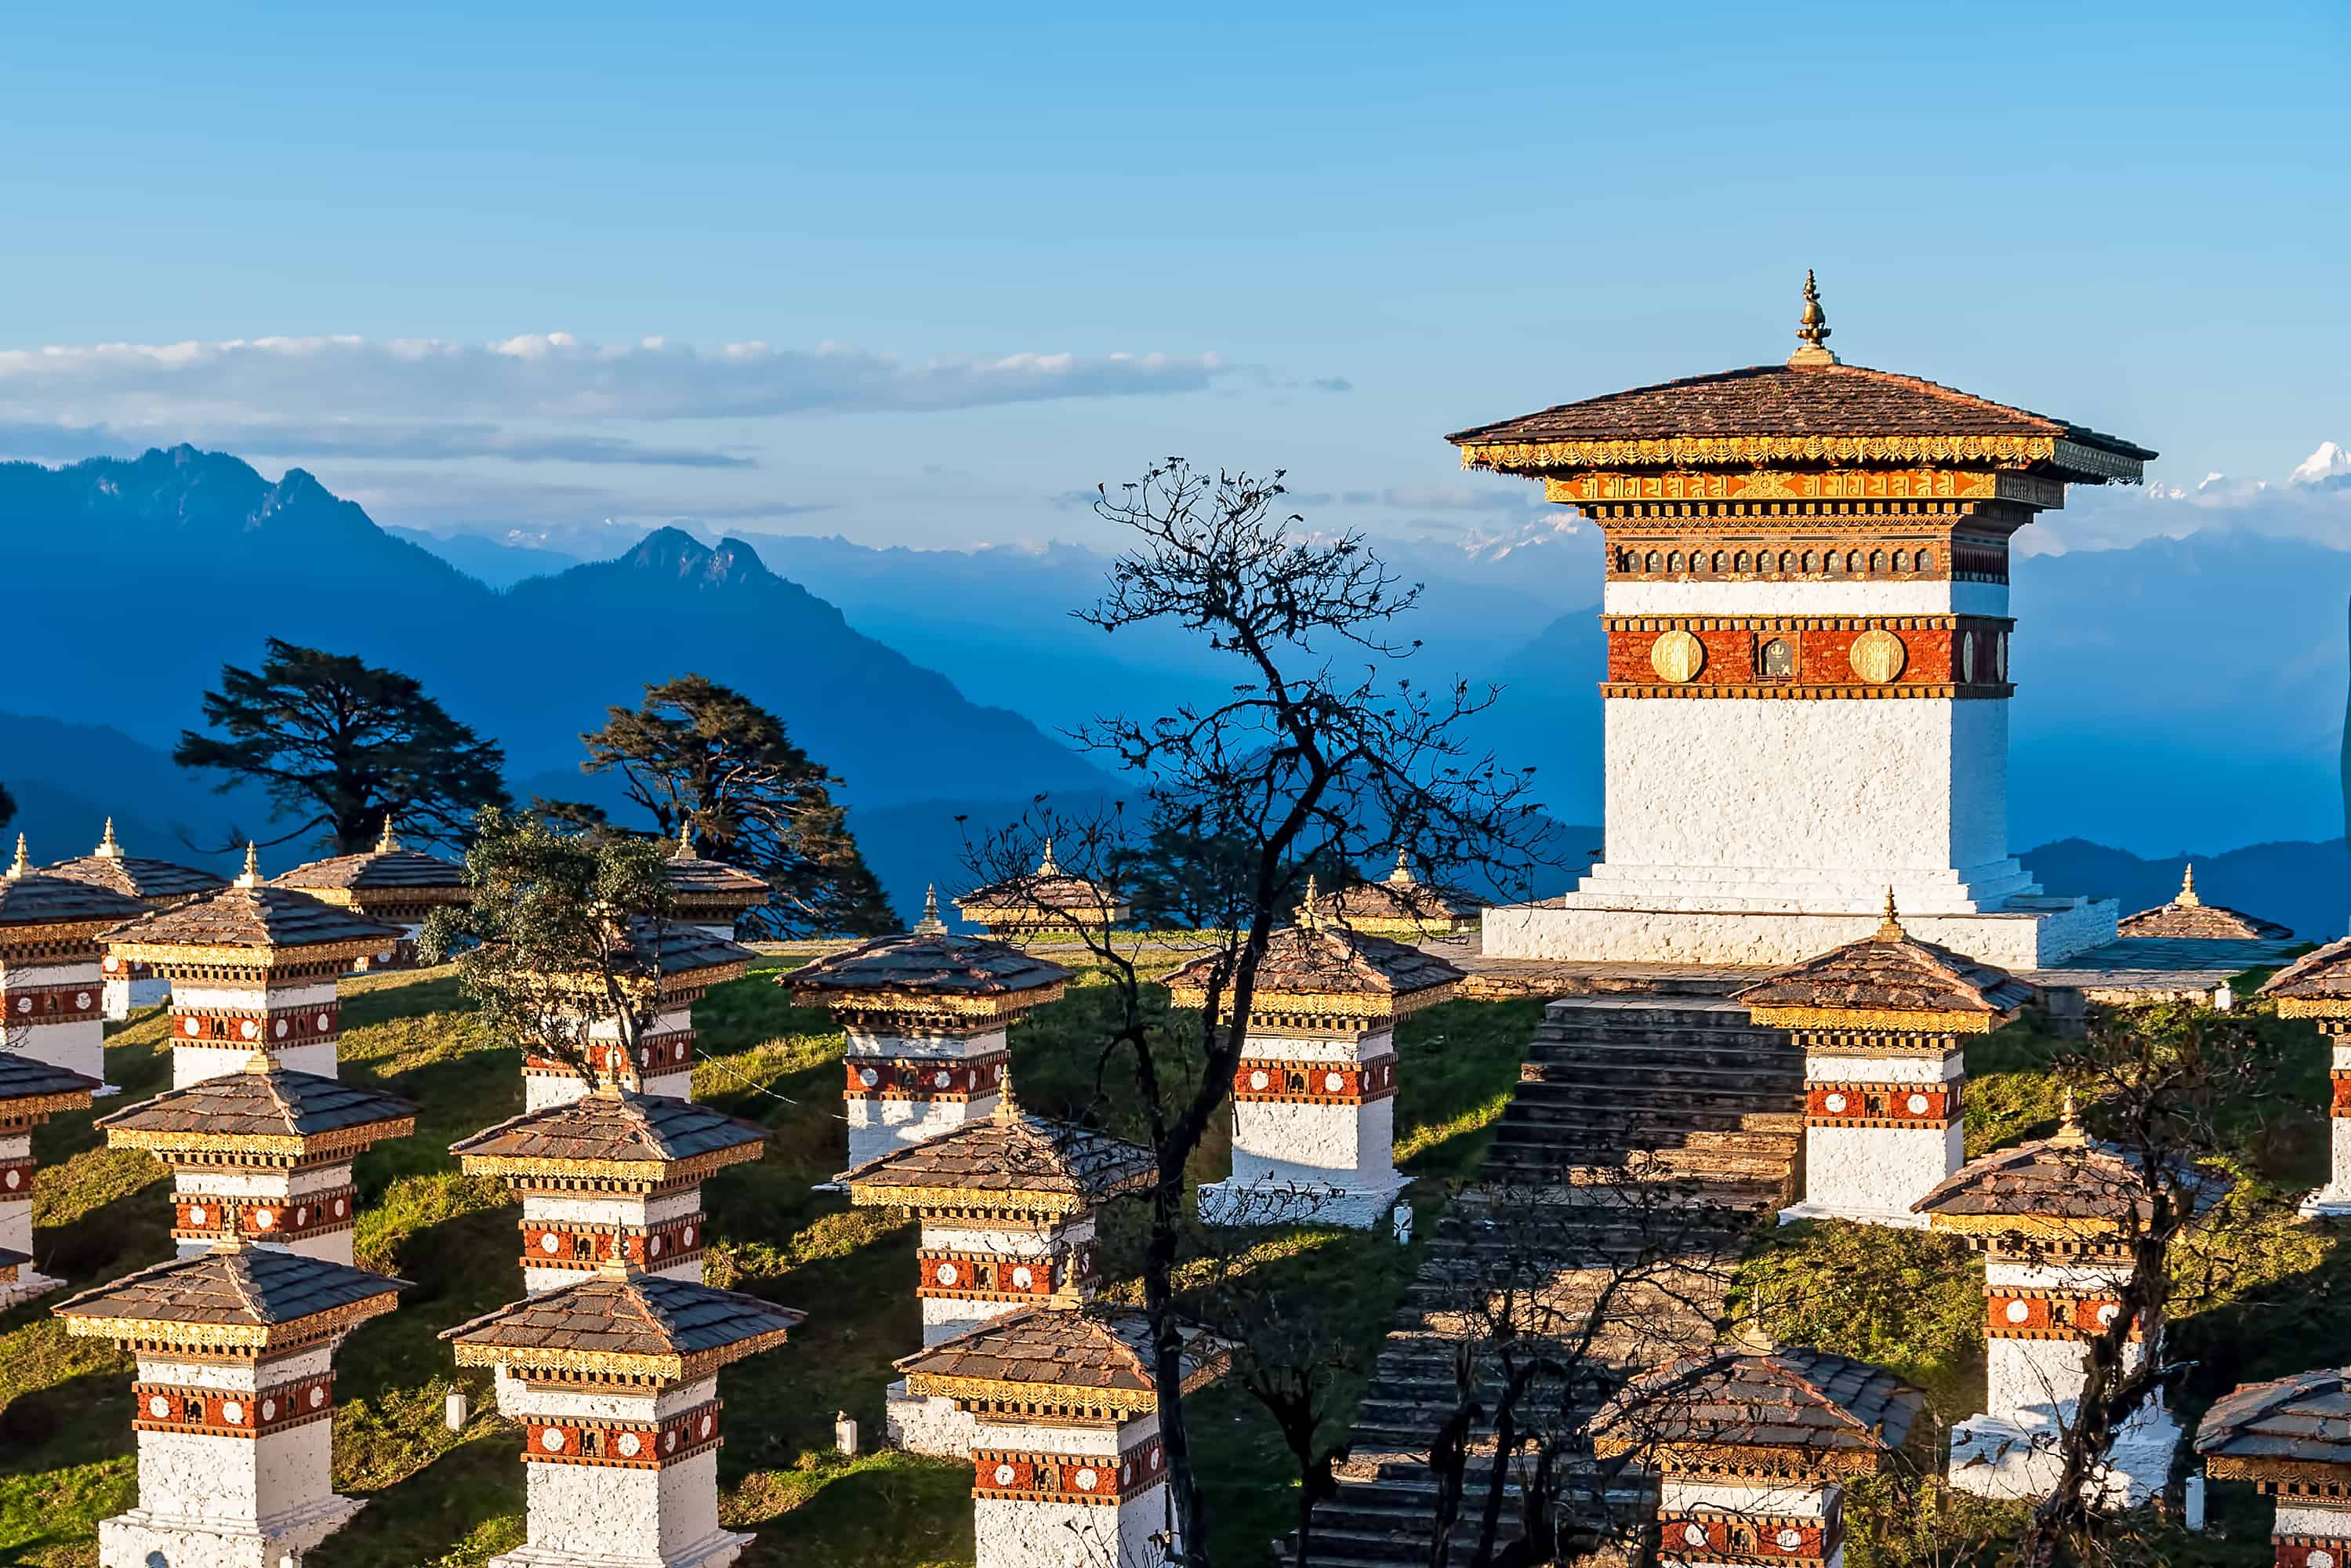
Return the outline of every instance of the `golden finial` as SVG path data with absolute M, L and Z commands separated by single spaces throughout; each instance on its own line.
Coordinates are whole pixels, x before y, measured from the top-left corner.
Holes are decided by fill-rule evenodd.
M 2173 903 L 2175 906 L 2187 907 L 2200 907 L 2202 902 L 2195 888 L 2192 862 L 2184 867 L 2182 885 Z
M 232 884 L 235 888 L 250 889 L 258 887 L 262 882 L 257 859 L 257 846 L 249 840 L 246 851 L 243 871 Z
M 1050 877 L 1063 874 L 1055 859 L 1053 838 L 1049 835 L 1044 841 L 1042 855 L 1036 873 L 1041 877 Z
M 601 1260 L 599 1271 L 601 1277 L 608 1280 L 623 1281 L 630 1279 L 634 1271 L 626 1252 L 626 1241 L 623 1237 L 614 1234 L 612 1249 Z
M 914 928 L 914 935 L 930 936 L 946 934 L 947 928 L 941 915 L 934 884 L 928 884 L 926 888 L 926 897 L 924 915 Z
M 1906 939 L 1907 934 L 1897 917 L 1893 887 L 1887 887 L 1881 924 L 1875 935 L 1875 940 L 1882 942 L 1898 942 Z
M 256 1048 L 241 1064 L 240 1071 L 252 1073 L 266 1073 L 274 1068 L 275 1062 L 266 1049 Z
M 2053 1145 L 2073 1147 L 2085 1146 L 2089 1140 L 2078 1116 L 2074 1091 L 2070 1083 L 2064 1089 L 2059 1131 L 2049 1142 Z
M 391 810 L 387 810 L 384 815 L 379 838 L 373 852 L 380 854 L 386 854 L 401 850 L 402 846 L 393 834 L 393 818 Z
M 94 852 L 95 858 L 113 860 L 122 858 L 122 851 L 115 833 L 114 821 L 110 815 L 105 821 L 103 834 L 100 842 Z
M 1310 930 L 1317 928 L 1319 922 L 1317 881 L 1314 873 L 1310 871 L 1302 901 L 1298 911 L 1297 920 L 1301 926 Z
M 1410 885 L 1415 880 L 1408 867 L 1406 850 L 1400 844 L 1397 849 L 1394 867 L 1386 879 L 1389 883 L 1396 885 Z
M 14 861 L 5 873 L 6 879 L 14 880 L 23 877 L 31 872 L 26 834 L 20 831 L 16 841 Z
M 243 1205 L 235 1199 L 221 1201 L 217 1207 L 222 1228 L 213 1243 L 213 1250 L 223 1253 L 240 1253 L 246 1249 L 246 1239 L 243 1232 L 242 1222 Z
M 674 861 L 684 861 L 695 858 L 695 840 L 690 814 L 680 818 L 676 843 L 670 857 Z
M 1825 339 L 1831 335 L 1813 270 L 1808 268 L 1803 291 L 1803 307 L 1796 334 L 1802 342 L 1800 348 L 1791 354 L 1787 362 L 1793 367 L 1806 368 L 1838 364 L 1837 356 L 1825 347 Z
M 1017 1099 L 1011 1076 L 1008 1073 L 1001 1082 L 998 1103 L 991 1114 L 991 1121 L 1000 1124 L 1013 1123 L 1022 1120 L 1024 1113 Z

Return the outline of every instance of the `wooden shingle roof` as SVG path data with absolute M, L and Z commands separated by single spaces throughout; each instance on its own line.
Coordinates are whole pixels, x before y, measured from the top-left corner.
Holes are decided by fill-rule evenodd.
M 1042 1212 L 1069 1213 L 1092 1207 L 1118 1194 L 1148 1185 L 1157 1168 L 1150 1149 L 1109 1134 L 1021 1112 L 1008 1091 L 991 1117 L 879 1156 L 838 1177 L 859 1205 L 968 1204 L 988 1202 Z
M 459 1364 L 609 1373 L 682 1381 L 783 1343 L 806 1314 L 745 1293 L 724 1291 L 682 1280 L 618 1272 L 609 1266 L 580 1282 L 517 1301 L 443 1332 L 439 1337 L 454 1342 Z
M 406 935 L 402 927 L 378 921 L 290 888 L 260 883 L 252 876 L 212 896 L 153 913 L 108 932 L 109 946 L 140 956 L 145 951 L 165 948 L 214 948 L 277 950 L 318 946 L 389 945 Z
M 1604 1458 L 1631 1453 L 1652 1469 L 1793 1475 L 1845 1475 L 1875 1472 L 1905 1439 L 1925 1403 L 1926 1394 L 1881 1368 L 1838 1354 L 1806 1348 L 1763 1352 L 1725 1351 L 1686 1357 L 1634 1379 L 1604 1406 L 1592 1423 L 1595 1448 Z
M 2289 939 L 2294 933 L 2287 926 L 2223 906 L 2206 903 L 2195 889 L 2192 863 L 2184 870 L 2180 893 L 2165 904 L 2135 913 L 2118 922 L 2118 936 L 2125 938 L 2144 939 L 2237 940 L 2276 941 Z
M 173 1343 L 225 1343 L 256 1349 L 302 1341 L 313 1334 L 392 1310 L 397 1292 L 409 1287 L 406 1281 L 272 1248 L 224 1246 L 157 1265 L 76 1295 L 53 1309 L 74 1335 Z
M 889 993 L 916 998 L 941 997 L 1008 998 L 1064 986 L 1073 972 L 1008 944 L 946 931 L 919 931 L 875 938 L 778 977 L 779 982 L 821 1005 L 828 993 Z
M 747 870 L 695 853 L 689 826 L 682 826 L 678 841 L 664 863 L 665 875 L 682 904 L 689 908 L 696 905 L 735 907 L 746 910 L 766 904 L 773 891 L 767 880 Z
M 1982 398 L 1915 376 L 1850 364 L 1753 366 L 1684 378 L 1593 397 L 1448 434 L 1470 464 L 1527 473 L 1642 460 L 1645 455 L 1608 453 L 1611 444 L 1646 443 L 1667 449 L 1646 459 L 1688 465 L 1753 462 L 1759 455 L 1866 462 L 1882 443 L 1917 444 L 1920 458 L 1993 460 L 2006 467 L 2039 467 L 2077 483 L 2138 478 L 2154 451 L 2079 424 Z M 1736 444 L 1759 441 L 1786 444 L 1784 453 Z
M 767 1136 L 766 1129 L 693 1101 L 624 1092 L 608 1079 L 581 1099 L 512 1118 L 450 1145 L 468 1174 L 528 1174 L 573 1167 L 615 1166 L 642 1179 L 659 1180 L 664 1173 L 690 1165 L 698 1170 L 759 1159 Z
M 87 881 L 31 870 L 23 856 L 24 840 L 18 836 L 18 861 L 0 880 L 0 926 L 66 925 L 128 920 L 150 913 L 150 906 L 129 894 Z
M 2351 937 L 2346 937 L 2307 953 L 2275 973 L 2260 988 L 2259 995 L 2277 1000 L 2281 1016 L 2307 1016 L 2351 1010 Z
M 271 879 L 269 885 L 299 890 L 391 894 L 464 893 L 467 888 L 464 866 L 436 856 L 398 846 L 309 862 Z
M 344 1081 L 277 1066 L 266 1052 L 256 1051 L 241 1071 L 222 1074 L 116 1111 L 96 1122 L 113 1146 L 157 1149 L 243 1148 L 256 1152 L 308 1153 L 357 1147 L 413 1133 L 417 1107 L 409 1101 Z
M 984 1400 L 1071 1416 L 1114 1419 L 1156 1407 L 1148 1321 L 1139 1311 L 1097 1314 L 1074 1308 L 1045 1306 L 1010 1313 L 895 1362 L 912 1393 Z M 1224 1351 L 1204 1331 L 1188 1333 L 1183 1377 L 1186 1391 L 1208 1382 L 1224 1368 Z
M 1355 1009 L 1385 1013 L 1445 998 L 1467 977 L 1461 969 L 1439 956 L 1387 937 L 1318 925 L 1284 927 L 1272 933 L 1256 976 L 1256 1006 L 1260 1011 L 1331 1000 L 1357 1003 Z M 1172 1002 L 1178 1007 L 1205 1006 L 1205 988 L 1222 956 L 1209 955 L 1190 961 L 1165 977 Z
M 165 904 L 218 891 L 228 885 L 226 879 L 210 872 L 151 858 L 127 856 L 116 838 L 110 817 L 106 822 L 101 842 L 91 854 L 62 860 L 44 869 L 44 873 L 99 885 L 150 904 Z
M 1779 971 L 1733 994 L 1732 999 L 1747 1006 L 1758 1024 L 1801 1029 L 1907 1029 L 1937 1032 L 1985 1032 L 2012 1015 L 2036 995 L 2032 987 L 1999 968 L 1909 936 L 1896 920 L 1889 896 L 1886 918 L 1876 934 Z
M 16 1051 L 0 1049 L 0 1120 L 56 1111 L 90 1108 L 92 1092 L 102 1086 L 100 1082 Z
M 2269 1382 L 2240 1385 L 2210 1406 L 2198 1429 L 2192 1445 L 2215 1477 L 2267 1481 L 2309 1481 L 2322 1479 L 2336 1489 L 2351 1479 L 2351 1371 L 2331 1366 Z M 2314 1467 L 2335 1472 L 2331 1477 L 2314 1477 L 2309 1473 Z
M 1081 926 L 1120 923 L 1128 917 L 1132 906 L 1114 888 L 1067 872 L 1057 862 L 1051 838 L 1046 841 L 1037 869 L 975 890 L 955 900 L 958 911 L 970 920 L 993 926 L 1019 926 L 1041 924 Z
M 1444 933 L 1475 923 L 1490 902 L 1465 890 L 1414 879 L 1407 865 L 1405 852 L 1399 851 L 1395 869 L 1383 880 L 1362 882 L 1332 894 L 1309 898 L 1308 908 L 1316 922 L 1376 935 L 1411 936 Z
M 2130 1233 L 2149 1220 L 2152 1199 L 2138 1166 L 2124 1150 L 2089 1138 L 2074 1118 L 2069 1091 L 2064 1124 L 2057 1134 L 1991 1152 L 1966 1164 L 1911 1205 L 1911 1211 L 1928 1216 L 1933 1228 L 1979 1236 L 2032 1230 L 2091 1240 Z

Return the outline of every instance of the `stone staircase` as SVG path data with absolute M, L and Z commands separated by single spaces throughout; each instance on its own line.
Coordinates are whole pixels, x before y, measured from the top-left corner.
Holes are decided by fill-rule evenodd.
M 1489 1326 L 1502 1313 L 1546 1336 L 1589 1343 L 1572 1385 L 1544 1385 L 1525 1406 L 1586 1415 L 1619 1376 L 1713 1343 L 1731 1270 L 1748 1232 L 1792 1197 L 1802 1145 L 1802 1058 L 1781 1030 L 1750 1027 L 1744 1009 L 1708 995 L 1577 997 L 1549 1007 L 1476 1182 L 1455 1199 L 1431 1239 L 1358 1409 L 1338 1495 L 1316 1508 L 1309 1562 L 1316 1568 L 1411 1568 L 1429 1563 L 1438 1490 L 1427 1458 L 1443 1425 L 1463 1404 L 1462 1345 L 1495 1343 Z M 1457 1564 L 1472 1551 L 1496 1445 L 1490 1421 L 1504 1369 L 1489 1353 L 1467 1369 L 1466 1381 L 1488 1416 L 1469 1426 L 1463 1518 L 1453 1532 Z M 1565 1479 L 1590 1508 L 1637 1512 L 1646 1502 L 1640 1487 L 1610 1482 L 1586 1456 L 1569 1456 Z M 1509 1539 L 1519 1497 L 1506 1487 L 1503 1539 Z M 1295 1536 L 1274 1548 L 1278 1564 L 1294 1562 Z

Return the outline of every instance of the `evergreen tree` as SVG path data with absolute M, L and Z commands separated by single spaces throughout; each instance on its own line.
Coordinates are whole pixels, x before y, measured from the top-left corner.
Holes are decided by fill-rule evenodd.
M 388 817 L 407 835 L 429 840 L 459 838 L 475 809 L 507 803 L 502 748 L 454 718 L 411 676 L 342 655 L 268 639 L 265 662 L 256 672 L 224 665 L 219 689 L 205 694 L 203 710 L 214 736 L 183 730 L 172 757 L 181 767 L 221 772 L 221 792 L 248 779 L 266 785 L 273 804 L 273 820 L 299 819 L 277 843 L 324 829 L 339 853 L 361 852 L 376 841 Z
M 649 687 L 636 710 L 611 707 L 604 727 L 581 737 L 589 753 L 585 773 L 617 772 L 628 797 L 653 817 L 661 835 L 671 838 L 689 824 L 703 854 L 764 876 L 775 890 L 775 903 L 745 919 L 772 935 L 872 935 L 897 929 L 898 922 L 847 826 L 846 810 L 830 794 L 841 782 L 790 740 L 781 721 L 740 693 L 694 673 Z M 550 802 L 549 814 L 587 826 L 599 825 L 578 808 Z

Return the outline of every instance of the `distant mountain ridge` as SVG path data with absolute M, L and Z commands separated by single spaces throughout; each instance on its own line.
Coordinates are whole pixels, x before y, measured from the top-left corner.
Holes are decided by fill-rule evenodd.
M 392 536 L 298 468 L 273 485 L 236 458 L 183 447 L 65 466 L 0 464 L 0 545 L 25 581 L 50 585 L 12 603 L 10 626 L 22 675 L 6 706 L 77 724 L 100 723 L 155 751 L 167 751 L 182 728 L 201 727 L 201 698 L 225 663 L 256 664 L 266 635 L 357 654 L 414 674 L 458 717 L 507 747 L 510 780 L 561 777 L 576 799 L 610 795 L 610 784 L 578 775 L 579 733 L 601 724 L 607 705 L 634 705 L 646 685 L 693 670 L 737 687 L 779 714 L 799 743 L 843 777 L 852 810 L 909 806 L 941 796 L 1023 801 L 1039 790 L 1100 790 L 1104 776 L 1017 713 L 971 703 L 950 680 L 852 628 L 837 609 L 767 570 L 752 545 L 728 538 L 713 549 L 676 528 L 655 530 L 624 555 L 495 591 L 419 545 Z M 0 760 L 0 779 L 32 778 L 99 806 L 110 787 L 62 731 L 25 729 Z

